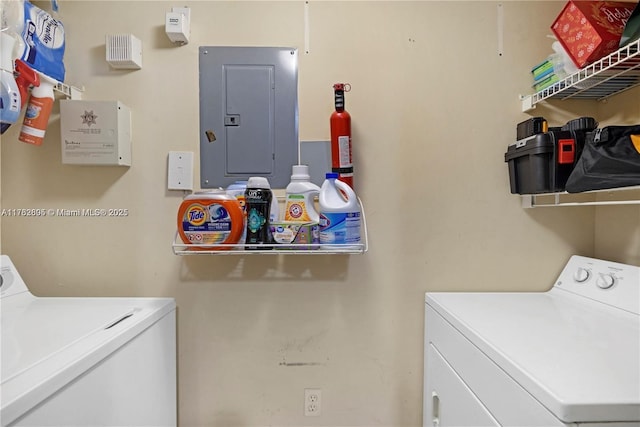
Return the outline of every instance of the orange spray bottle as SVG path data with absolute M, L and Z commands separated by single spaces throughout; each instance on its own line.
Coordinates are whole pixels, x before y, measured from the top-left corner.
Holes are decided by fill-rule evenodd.
M 57 83 L 53 79 L 41 73 L 38 73 L 40 78 L 40 85 L 33 88 L 31 94 L 24 117 L 23 124 L 19 138 L 20 141 L 36 145 L 41 145 L 45 135 L 54 100 L 53 86 Z

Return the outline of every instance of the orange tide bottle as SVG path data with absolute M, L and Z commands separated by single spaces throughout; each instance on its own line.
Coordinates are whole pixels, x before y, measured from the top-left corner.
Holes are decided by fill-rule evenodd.
M 197 192 L 185 197 L 178 210 L 177 219 L 178 233 L 184 244 L 194 244 L 188 249 L 199 250 L 227 250 L 234 249 L 236 244 L 240 241 L 244 227 L 244 216 L 238 200 L 234 197 L 227 194 L 223 189 L 209 191 Z

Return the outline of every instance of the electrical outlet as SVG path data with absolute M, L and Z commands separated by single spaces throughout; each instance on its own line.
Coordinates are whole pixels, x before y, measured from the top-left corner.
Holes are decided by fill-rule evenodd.
M 312 389 L 304 389 L 304 416 L 321 416 L 321 401 L 322 403 L 321 394 L 321 389 Z

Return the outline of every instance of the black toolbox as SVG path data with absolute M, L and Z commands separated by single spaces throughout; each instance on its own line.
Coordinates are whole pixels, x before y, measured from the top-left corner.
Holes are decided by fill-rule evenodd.
M 577 159 L 578 144 L 575 138 L 575 133 L 570 131 L 554 130 L 549 132 L 537 134 L 509 146 L 504 159 L 508 163 L 511 194 L 533 194 L 559 192 L 564 191 L 567 180 L 572 171 Z
M 598 124 L 593 117 L 582 117 L 571 120 L 561 127 L 549 127 L 544 117 L 536 117 L 517 124 L 517 142 L 509 146 L 504 159 L 508 163 L 510 183 L 510 190 L 512 194 L 533 194 L 563 192 L 569 177 L 582 153 L 586 138 L 586 133 L 597 128 Z

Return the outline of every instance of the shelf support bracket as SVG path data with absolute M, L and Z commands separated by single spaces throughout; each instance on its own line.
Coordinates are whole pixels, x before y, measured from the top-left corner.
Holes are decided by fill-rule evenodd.
M 521 196 L 522 208 L 528 209 L 526 208 L 533 208 L 534 206 L 533 197 L 535 196 L 531 195 L 523 195 Z
M 520 95 L 520 99 L 522 103 L 522 112 L 526 112 L 530 110 L 535 109 L 536 105 L 532 103 L 532 96 L 530 95 L 525 95 L 527 96 Z

